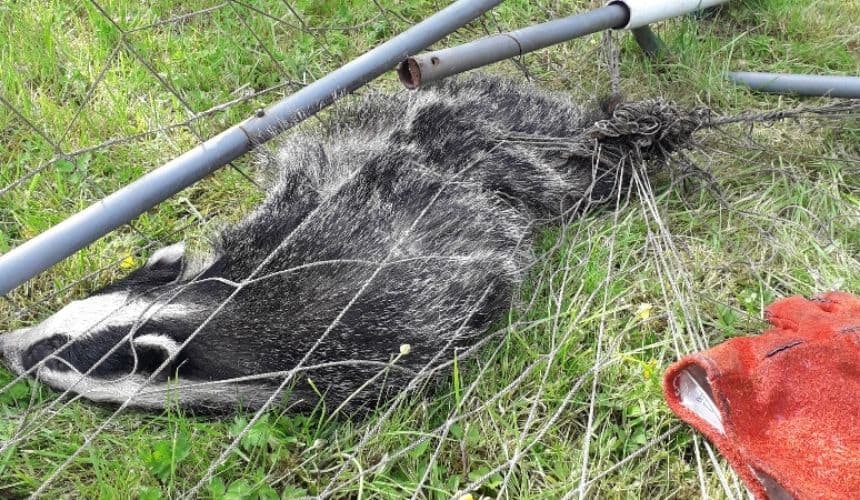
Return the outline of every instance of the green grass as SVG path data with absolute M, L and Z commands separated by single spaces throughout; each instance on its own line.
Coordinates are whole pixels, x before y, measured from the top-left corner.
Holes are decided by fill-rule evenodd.
M 705 148 L 693 158 L 720 183 L 720 198 L 692 183 L 673 183 L 667 174 L 654 180 L 654 197 L 638 196 L 617 211 L 604 212 L 544 234 L 538 246 L 547 253 L 507 321 L 517 326 L 469 360 L 462 360 L 431 396 L 409 400 L 382 422 L 378 415 L 360 423 L 329 417 L 323 409 L 311 415 L 265 414 L 199 492 L 205 498 L 288 498 L 319 493 L 335 478 L 339 496 L 403 497 L 421 484 L 421 497 L 443 498 L 465 489 L 475 495 L 554 499 L 580 485 L 586 448 L 590 496 L 615 498 L 666 497 L 726 496 L 719 474 L 736 490 L 737 484 L 722 461 L 712 461 L 701 438 L 677 422 L 663 403 L 660 388 L 661 371 L 684 351 L 762 329 L 761 307 L 775 298 L 839 288 L 860 293 L 860 169 L 860 123 L 856 119 L 818 126 L 812 121 L 789 122 L 704 136 Z M 141 3 L 112 0 L 99 4 L 127 32 L 124 36 L 92 3 L 55 1 L 0 4 L 0 95 L 46 136 L 0 105 L 0 190 L 26 176 L 24 181 L 0 196 L 0 253 L 18 245 L 209 136 L 381 42 L 433 11 L 432 2 L 374 2 L 335 0 L 294 2 L 301 23 L 282 1 L 244 0 L 182 21 L 146 27 L 157 21 L 219 4 L 214 1 L 155 0 Z M 707 105 L 725 114 L 799 104 L 794 98 L 753 94 L 728 83 L 719 75 L 726 69 L 860 74 L 860 35 L 849 20 L 860 18 L 860 4 L 838 0 L 735 0 L 711 18 L 671 20 L 657 27 L 672 53 L 657 62 L 645 59 L 628 36 L 621 38 L 621 90 L 631 98 L 662 95 L 687 105 Z M 198 245 L 223 222 L 236 219 L 259 199 L 259 191 L 238 171 L 253 172 L 251 161 L 243 160 L 187 190 L 39 276 L 0 301 L 0 332 L 32 323 L 124 273 L 156 247 L 184 238 Z M 50 484 L 47 497 L 172 498 L 191 488 L 250 419 L 245 415 L 210 421 L 174 412 L 158 415 L 127 412 L 112 421 Z M 27 421 L 53 401 L 54 393 L 36 384 L 21 382 L 0 395 L 0 444 L 23 425 L 34 432 L 0 456 L 0 497 L 24 496 L 39 487 L 112 412 L 75 401 L 35 422 Z M 543 85 L 590 100 L 609 91 L 609 81 L 597 37 L 589 37 L 530 55 L 523 60 L 531 76 Z M 450 39 L 451 43 L 480 35 L 486 29 L 513 28 L 600 4 L 574 1 L 559 11 L 558 1 L 506 1 L 485 24 L 475 23 Z M 217 105 L 280 84 L 284 86 L 194 120 L 192 126 L 171 128 L 81 154 L 74 153 L 105 142 L 180 123 Z M 301 24 L 312 27 L 360 25 L 355 30 L 303 31 Z M 604 363 L 592 398 L 592 366 Z M 518 73 L 514 63 L 501 63 L 493 71 Z M 376 87 L 395 88 L 395 79 L 387 74 Z M 650 303 L 651 317 L 636 313 Z M 0 370 L 0 387 L 12 378 Z M 591 437 L 585 438 L 592 404 Z M 656 214 L 643 205 L 653 198 Z M 367 429 L 376 429 L 359 448 Z

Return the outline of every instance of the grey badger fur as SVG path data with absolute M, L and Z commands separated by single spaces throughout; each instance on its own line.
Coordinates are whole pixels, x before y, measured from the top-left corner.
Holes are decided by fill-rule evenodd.
M 386 96 L 373 94 L 335 116 L 333 129 L 295 134 L 268 157 L 266 168 L 273 178 L 266 199 L 242 221 L 217 235 L 211 257 L 194 261 L 179 244 L 156 251 L 145 266 L 83 300 L 73 302 L 38 325 L 0 336 L 0 351 L 5 364 L 16 373 L 29 373 L 56 389 L 74 392 L 94 401 L 120 404 L 131 398 L 131 406 L 158 409 L 174 403 L 195 411 L 216 412 L 262 407 L 293 368 L 313 367 L 293 373 L 282 401 L 305 409 L 318 404 L 320 392 L 329 408 L 341 406 L 348 411 L 374 406 L 380 398 L 405 388 L 418 372 L 450 360 L 455 349 L 473 345 L 490 324 L 503 316 L 534 257 L 529 243 L 538 228 L 566 213 L 576 213 L 615 197 L 634 162 L 619 161 L 629 154 L 658 165 L 692 133 L 692 126 L 671 128 L 685 121 L 668 112 L 663 101 L 646 101 L 646 107 L 663 110 L 626 132 L 616 130 L 632 113 L 624 106 L 587 112 L 565 97 L 499 78 L 483 76 L 451 81 L 423 91 Z M 386 367 L 406 343 L 412 348 L 392 366 Z M 568 141 L 570 147 L 547 146 Z

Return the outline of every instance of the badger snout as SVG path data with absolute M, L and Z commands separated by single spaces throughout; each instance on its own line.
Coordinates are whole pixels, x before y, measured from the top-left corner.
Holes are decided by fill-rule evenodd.
M 18 329 L 8 333 L 0 334 L 0 362 L 16 374 L 21 374 L 29 370 L 44 359 L 58 354 L 68 339 L 58 335 L 47 335 L 36 326 Z M 51 361 L 49 368 L 56 369 L 63 369 L 63 364 Z
M 23 371 L 23 367 L 21 361 L 21 355 L 25 347 L 28 334 L 33 328 L 23 328 L 0 335 L 0 362 L 14 372 L 19 373 Z

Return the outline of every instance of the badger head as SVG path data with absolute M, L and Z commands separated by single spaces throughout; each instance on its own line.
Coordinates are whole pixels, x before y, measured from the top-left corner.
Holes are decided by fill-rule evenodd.
M 182 362 L 181 347 L 183 336 L 176 333 L 188 330 L 185 323 L 198 320 L 190 318 L 198 308 L 193 301 L 193 295 L 180 293 L 183 270 L 184 245 L 180 243 L 157 250 L 145 265 L 126 277 L 96 292 L 86 299 L 72 302 L 39 324 L 0 335 L 0 360 L 15 373 L 34 377 L 56 389 L 80 394 L 91 400 L 119 403 L 129 400 L 133 406 L 164 407 L 166 386 Z

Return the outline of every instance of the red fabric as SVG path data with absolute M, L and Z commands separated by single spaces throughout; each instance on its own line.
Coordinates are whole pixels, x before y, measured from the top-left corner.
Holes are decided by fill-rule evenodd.
M 810 300 L 795 296 L 780 300 L 766 308 L 766 317 L 774 327 L 760 335 L 731 339 L 706 351 L 685 357 L 670 367 L 664 375 L 663 390 L 670 407 L 679 417 L 696 428 L 715 444 L 758 499 L 777 498 L 772 487 L 768 492 L 753 469 L 772 477 L 786 493 L 798 499 L 837 499 L 860 498 L 860 299 L 847 293 L 835 292 Z M 724 428 L 723 433 L 681 403 L 678 378 L 684 369 L 696 366 L 704 371 Z

